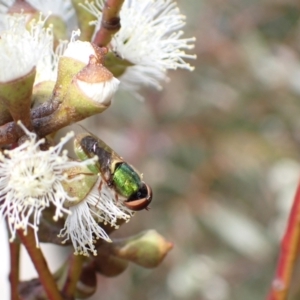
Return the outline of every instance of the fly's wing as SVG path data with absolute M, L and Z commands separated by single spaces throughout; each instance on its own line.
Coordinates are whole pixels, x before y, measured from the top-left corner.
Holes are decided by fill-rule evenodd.
M 98 143 L 98 147 L 105 150 L 106 151 L 110 153 L 114 153 L 119 157 L 114 151 L 113 149 L 109 147 L 106 143 L 83 126 L 79 124 L 74 124 L 74 131 L 76 136 L 81 137 L 86 136 L 90 136 L 94 138 L 97 142 Z
M 118 164 L 123 163 L 123 159 L 111 148 L 103 141 L 99 138 L 87 130 L 83 126 L 77 125 L 75 127 L 75 137 L 74 144 L 77 151 L 77 155 L 82 159 L 90 158 L 97 155 L 97 166 L 99 170 L 102 175 L 106 180 L 106 181 L 110 181 L 113 174 Z

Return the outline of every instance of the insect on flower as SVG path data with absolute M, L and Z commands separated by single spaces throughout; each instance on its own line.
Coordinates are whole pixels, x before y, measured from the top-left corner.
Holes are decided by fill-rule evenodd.
M 143 181 L 140 174 L 129 164 L 124 161 L 119 155 L 100 139 L 88 132 L 77 135 L 74 142 L 76 151 L 79 158 L 84 160 L 95 156 L 95 154 L 98 158 L 96 165 L 96 172 L 101 172 L 100 173 L 107 185 L 115 191 L 117 199 L 120 198 L 124 199 L 123 204 L 125 206 L 129 209 L 134 211 L 138 211 L 143 209 L 147 209 L 152 199 L 152 188 Z M 101 191 L 103 180 L 99 186 L 99 190 Z M 94 166 L 90 167 L 94 169 L 93 171 L 95 172 Z

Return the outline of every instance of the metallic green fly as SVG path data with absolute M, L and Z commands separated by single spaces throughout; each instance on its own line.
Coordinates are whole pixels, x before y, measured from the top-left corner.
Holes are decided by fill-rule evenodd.
M 95 166 L 91 166 L 91 170 L 96 167 L 96 171 L 100 173 L 107 185 L 115 191 L 118 199 L 118 195 L 125 199 L 123 203 L 127 208 L 134 211 L 138 211 L 143 209 L 147 209 L 152 199 L 152 189 L 142 180 L 141 176 L 131 165 L 127 163 L 112 149 L 100 139 L 89 132 L 85 132 L 77 135 L 74 141 L 76 152 L 79 158 L 83 160 L 97 155 L 98 159 Z M 99 189 L 101 189 L 101 185 L 100 183 Z M 95 174 L 95 169 L 93 171 Z

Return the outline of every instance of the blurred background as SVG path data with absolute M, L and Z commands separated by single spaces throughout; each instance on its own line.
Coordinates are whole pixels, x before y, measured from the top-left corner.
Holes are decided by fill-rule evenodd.
M 300 1 L 294 0 L 178 0 L 178 4 L 186 19 L 185 37 L 195 36 L 197 60 L 191 62 L 195 67 L 194 73 L 180 70 L 169 73 L 171 81 L 165 85 L 162 92 L 144 90 L 145 102 L 134 99 L 131 95 L 118 93 L 110 110 L 84 124 L 144 174 L 145 181 L 152 186 L 154 195 L 150 211 L 139 212 L 129 223 L 121 227 L 113 236 L 123 237 L 153 228 L 174 243 L 174 248 L 158 268 L 147 270 L 132 264 L 124 273 L 114 278 L 98 277 L 98 295 L 91 299 L 112 300 L 129 300 L 133 299 L 158 300 L 247 300 L 264 299 L 269 288 L 275 269 L 280 239 L 284 231 L 300 173 Z M 54 270 L 66 256 L 61 254 L 53 257 L 56 263 L 51 265 Z M 22 272 L 22 277 L 28 279 L 33 276 L 27 265 Z M 293 294 L 297 296 L 298 290 L 295 284 Z M 3 265 L 2 272 L 8 272 Z
M 99 295 L 93 299 L 117 300 L 121 299 L 182 300 L 258 300 L 266 297 L 275 269 L 280 239 L 284 231 L 288 214 L 300 174 L 300 5 L 298 0 L 257 1 L 249 0 L 182 0 L 177 2 L 186 19 L 185 37 L 195 36 L 197 60 L 191 62 L 195 67 L 194 73 L 180 70 L 169 73 L 171 81 L 165 85 L 162 92 L 144 90 L 145 102 L 140 102 L 126 94 L 118 94 L 111 109 L 93 120 L 98 134 L 129 162 L 144 174 L 145 181 L 153 187 L 154 197 L 151 210 L 138 213 L 129 223 L 121 227 L 114 235 L 120 237 L 134 234 L 142 230 L 154 228 L 174 244 L 174 248 L 158 268 L 147 270 L 134 265 L 116 278 L 99 277 Z

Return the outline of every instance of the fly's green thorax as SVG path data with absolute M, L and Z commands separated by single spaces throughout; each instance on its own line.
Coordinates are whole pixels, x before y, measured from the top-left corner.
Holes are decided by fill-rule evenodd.
M 119 164 L 114 172 L 113 177 L 113 182 L 117 192 L 123 196 L 128 198 L 139 190 L 141 183 L 140 176 L 126 163 L 123 163 Z

